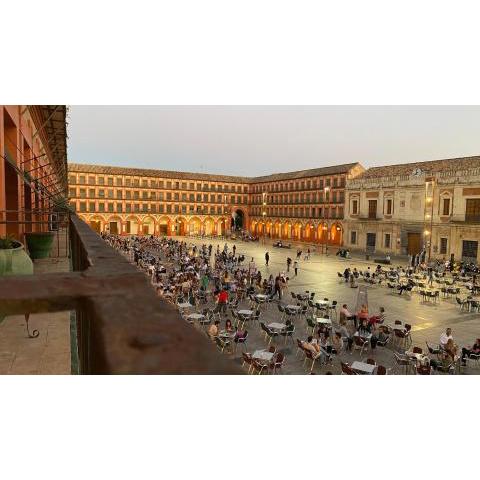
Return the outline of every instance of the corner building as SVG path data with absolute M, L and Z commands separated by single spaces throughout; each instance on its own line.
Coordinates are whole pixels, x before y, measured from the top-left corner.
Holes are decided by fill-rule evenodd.
M 480 156 L 468 157 L 370 168 L 355 178 L 349 180 L 346 185 L 345 224 L 345 245 L 353 250 L 380 254 L 414 255 L 425 249 L 427 258 L 448 259 L 453 255 L 456 260 L 477 262 L 479 258 L 478 244 L 480 240 Z
M 338 245 L 342 243 L 344 201 L 346 180 L 365 171 L 358 163 L 258 177 L 239 177 L 144 169 L 114 167 L 69 163 L 69 193 L 70 203 L 80 217 L 98 232 L 107 231 L 118 234 L 153 235 L 223 235 L 230 232 L 233 227 L 250 230 L 255 235 L 312 242 L 327 242 Z

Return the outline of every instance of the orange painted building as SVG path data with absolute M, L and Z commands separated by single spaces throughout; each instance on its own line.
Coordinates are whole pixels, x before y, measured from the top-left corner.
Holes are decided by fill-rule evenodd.
M 357 163 L 258 177 L 242 177 L 80 164 L 69 164 L 69 196 L 71 205 L 82 219 L 98 232 L 105 231 L 121 234 L 184 235 L 223 235 L 231 232 L 234 226 L 249 231 L 255 235 L 265 235 L 270 237 L 315 242 L 327 241 L 331 244 L 342 244 L 344 195 L 345 181 L 364 171 L 362 166 Z
M 0 236 L 11 235 L 24 243 L 24 233 L 32 231 L 45 231 L 49 229 L 49 222 L 55 209 L 67 197 L 66 136 L 66 106 L 62 105 L 0 105 Z

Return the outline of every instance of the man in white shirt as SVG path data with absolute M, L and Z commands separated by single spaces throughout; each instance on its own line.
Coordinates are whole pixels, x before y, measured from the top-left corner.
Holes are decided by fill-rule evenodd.
M 452 339 L 453 342 L 453 339 L 452 332 L 451 328 L 447 328 L 445 332 L 441 334 L 440 339 L 440 345 L 441 347 L 445 347 L 449 339 Z

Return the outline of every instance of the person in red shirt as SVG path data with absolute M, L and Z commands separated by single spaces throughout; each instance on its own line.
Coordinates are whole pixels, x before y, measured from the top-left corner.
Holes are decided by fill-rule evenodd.
M 224 315 L 226 315 L 227 311 L 228 293 L 222 288 L 219 293 L 217 299 L 218 311 L 223 312 Z

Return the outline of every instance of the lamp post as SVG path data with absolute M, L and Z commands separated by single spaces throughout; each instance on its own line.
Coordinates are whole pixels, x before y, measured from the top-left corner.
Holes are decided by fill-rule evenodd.
M 326 226 L 325 231 L 326 229 L 325 242 L 325 255 L 328 255 L 328 248 L 329 232 L 328 215 L 326 207 L 327 199 L 327 195 L 329 194 L 330 188 L 331 187 L 325 186 L 324 189 L 324 217 Z
M 424 244 L 428 249 L 428 262 L 430 262 L 431 258 L 432 243 L 433 231 L 433 216 L 434 192 L 435 180 L 432 178 L 425 180 L 425 199 L 424 222 L 425 226 L 424 233 Z
M 265 245 L 265 230 L 266 224 L 265 226 L 266 209 L 267 203 L 266 198 L 267 200 L 266 193 L 267 192 L 263 192 L 262 195 L 262 209 L 263 229 L 263 245 Z

